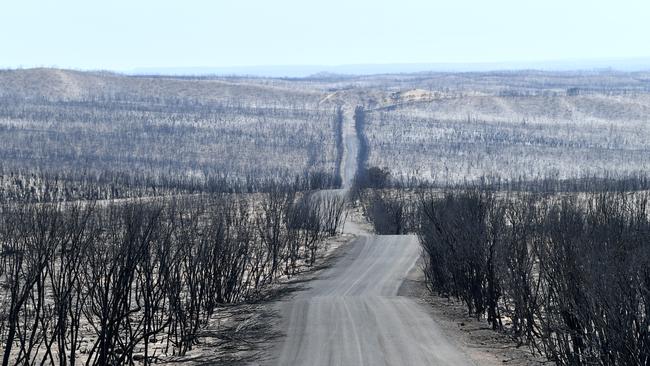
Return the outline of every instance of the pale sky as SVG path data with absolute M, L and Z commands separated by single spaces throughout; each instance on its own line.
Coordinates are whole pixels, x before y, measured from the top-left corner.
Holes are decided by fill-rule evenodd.
M 211 67 L 269 65 L 319 65 L 409 63 L 466 63 L 615 58 L 650 58 L 650 0 L 618 0 L 614 1 L 558 0 L 531 1 L 517 0 L 454 0 L 436 1 L 414 0 L 230 0 L 192 0 L 176 1 L 154 0 L 112 0 L 108 1 L 76 0 L 39 1 L 31 0 L 2 0 L 0 8 L 0 68 L 46 66 L 83 69 L 129 70 L 141 67 Z

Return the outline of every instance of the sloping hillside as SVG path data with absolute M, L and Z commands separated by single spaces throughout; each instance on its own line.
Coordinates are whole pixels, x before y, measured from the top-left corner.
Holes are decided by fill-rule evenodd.
M 262 182 L 308 180 L 317 186 L 329 187 L 336 184 L 340 151 L 336 147 L 338 128 L 335 107 L 329 104 L 318 105 L 319 95 L 300 88 L 293 90 L 274 85 L 256 85 L 246 81 L 126 76 L 107 73 L 92 73 L 51 69 L 0 71 L 0 171 L 0 176 L 13 174 L 46 176 L 55 179 L 80 181 L 101 179 L 103 184 L 119 186 L 146 185 L 215 185 L 230 182 L 252 190 Z
M 370 145 L 369 165 L 389 168 L 397 178 L 411 177 L 441 182 L 456 183 L 491 176 L 509 179 L 550 177 L 573 178 L 586 176 L 627 175 L 650 170 L 650 94 L 633 92 L 612 94 L 596 93 L 571 96 L 559 94 L 536 96 L 469 96 L 435 99 L 414 103 L 396 104 L 394 108 L 366 111 L 365 132 Z
M 194 78 L 147 76 L 129 76 L 107 72 L 85 72 L 69 70 L 39 68 L 33 69 L 0 71 L 0 94 L 27 98 L 42 97 L 59 100 L 76 100 L 96 96 L 107 96 L 132 97 L 138 99 L 148 98 L 179 99 L 188 99 L 205 102 L 220 102 L 237 100 L 245 103 L 256 104 L 266 103 L 271 104 L 313 103 L 319 99 L 315 93 L 300 89 L 270 85 L 257 85 L 245 80 L 231 81 L 206 78 Z

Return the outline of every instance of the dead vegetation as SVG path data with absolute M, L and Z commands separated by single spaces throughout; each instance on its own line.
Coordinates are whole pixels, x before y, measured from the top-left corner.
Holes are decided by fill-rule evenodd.
M 325 239 L 338 233 L 344 221 L 344 200 L 336 195 L 305 195 L 280 188 L 261 196 L 261 201 L 252 202 L 245 197 L 207 196 L 157 202 L 133 202 L 98 205 L 91 204 L 6 204 L 0 212 L 0 261 L 1 298 L 0 337 L 3 341 L 3 364 L 70 364 L 81 363 L 90 365 L 150 363 L 185 356 L 203 340 L 210 339 L 227 347 L 241 347 L 252 340 L 241 335 L 262 331 L 262 325 L 246 315 L 246 308 L 225 306 L 259 299 L 267 287 L 282 278 L 294 276 L 315 264 L 318 255 L 325 250 Z
M 415 196 L 398 195 L 382 196 L 378 193 L 364 195 L 375 225 L 392 225 L 393 221 L 378 214 L 372 206 L 387 205 L 412 213 L 408 219 L 412 231 L 418 234 L 424 255 L 424 272 L 429 290 L 444 298 L 452 298 L 463 304 L 467 315 L 486 322 L 490 329 L 503 332 L 514 339 L 517 345 L 523 346 L 559 365 L 647 365 L 650 355 L 650 320 L 648 316 L 650 285 L 648 274 L 650 254 L 648 245 L 650 230 L 647 192 L 603 192 L 557 195 L 541 195 L 518 192 L 498 195 L 488 190 L 474 189 L 428 193 L 424 190 Z

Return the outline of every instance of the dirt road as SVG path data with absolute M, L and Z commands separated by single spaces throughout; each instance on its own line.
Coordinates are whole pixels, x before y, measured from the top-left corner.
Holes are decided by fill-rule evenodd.
M 273 365 L 473 365 L 461 351 L 447 339 L 440 329 L 422 306 L 410 298 L 397 296 L 398 290 L 409 270 L 414 266 L 419 254 L 419 247 L 415 236 L 375 236 L 362 234 L 348 247 L 346 252 L 335 265 L 327 270 L 318 279 L 308 283 L 309 289 L 277 305 L 283 315 L 286 337 L 268 364 Z
M 343 108 L 343 119 L 342 139 L 344 146 L 344 151 L 343 158 L 341 162 L 341 167 L 342 189 L 347 192 L 347 191 L 352 185 L 356 173 L 358 169 L 358 163 L 357 158 L 359 146 L 359 137 L 358 137 L 355 129 L 354 114 L 354 109 L 348 106 Z
M 345 248 L 345 253 L 315 280 L 308 283 L 306 289 L 293 297 L 277 303 L 276 307 L 282 316 L 281 332 L 285 334 L 264 364 L 288 366 L 351 365 L 388 365 L 412 366 L 427 365 L 473 365 L 462 352 L 448 340 L 439 327 L 422 306 L 409 297 L 397 296 L 399 288 L 419 257 L 420 251 L 416 236 L 375 236 L 362 229 L 353 222 L 347 222 L 345 231 L 358 237 Z M 354 128 L 353 108 L 344 108 L 343 139 L 345 150 L 341 168 L 343 189 L 327 194 L 347 194 L 357 169 L 358 137 Z

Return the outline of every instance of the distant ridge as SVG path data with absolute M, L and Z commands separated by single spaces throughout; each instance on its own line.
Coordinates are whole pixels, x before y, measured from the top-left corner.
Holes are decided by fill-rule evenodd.
M 274 87 L 252 83 L 221 80 L 188 80 L 181 78 L 155 78 L 137 77 L 115 73 L 71 70 L 51 68 L 34 68 L 30 69 L 0 70 L 0 97 L 4 95 L 18 96 L 26 98 L 43 97 L 64 100 L 78 100 L 93 96 L 116 95 L 120 96 L 131 95 L 138 96 L 146 89 L 148 97 L 171 98 L 183 98 L 206 101 L 227 99 L 233 96 L 250 95 L 269 95 L 278 93 L 278 89 Z M 281 94 L 294 98 L 298 98 L 303 95 L 303 91 L 282 89 Z
M 138 75 L 201 75 L 278 77 L 299 78 L 326 75 L 342 76 L 347 75 L 365 75 L 434 72 L 477 72 L 515 70 L 574 71 L 579 70 L 595 70 L 604 69 L 629 72 L 650 70 L 650 58 L 631 58 L 629 59 L 616 59 L 564 60 L 529 62 L 524 61 L 518 62 L 457 63 L 406 63 L 384 64 L 356 64 L 327 66 L 323 65 L 282 65 L 260 66 L 208 67 L 169 67 L 139 68 L 123 71 L 127 74 Z

